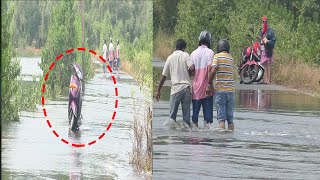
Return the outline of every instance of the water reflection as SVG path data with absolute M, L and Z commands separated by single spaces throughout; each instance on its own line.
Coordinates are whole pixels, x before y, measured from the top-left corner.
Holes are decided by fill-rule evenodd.
M 81 179 L 83 179 L 82 166 L 82 162 L 80 161 L 81 157 L 80 149 L 78 149 L 72 148 L 71 151 L 71 167 L 69 177 L 70 180 Z
M 250 110 L 261 111 L 266 111 L 271 108 L 271 101 L 272 103 L 271 96 L 272 98 L 270 90 L 240 90 L 239 93 L 239 104 L 244 108 L 246 108 Z
M 222 131 L 217 130 L 217 124 L 212 124 L 213 129 L 207 130 L 202 129 L 189 131 L 169 128 L 164 122 L 168 120 L 169 104 L 168 94 L 163 94 L 161 101 L 154 103 L 153 124 L 153 155 L 154 170 L 153 179 L 257 179 L 277 179 L 281 177 L 285 179 L 318 179 L 320 175 L 318 170 L 320 166 L 320 158 L 319 154 L 320 136 L 319 131 L 320 99 L 309 96 L 293 91 L 257 90 L 236 90 L 235 109 L 235 117 L 236 129 L 234 132 Z M 182 116 L 178 114 L 178 120 Z M 215 115 L 216 109 L 213 109 Z

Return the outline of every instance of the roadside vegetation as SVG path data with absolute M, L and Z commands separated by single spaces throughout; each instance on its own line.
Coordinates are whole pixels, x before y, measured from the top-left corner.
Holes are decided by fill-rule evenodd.
M 134 77 L 141 87 L 141 92 L 145 94 L 145 102 L 143 106 L 147 109 L 151 107 L 152 75 L 152 69 L 151 65 L 153 41 L 152 14 L 152 1 L 130 1 L 122 2 L 111 0 L 102 1 L 98 0 L 86 1 L 72 0 L 68 1 L 4 1 L 2 8 L 2 39 L 1 90 L 2 100 L 1 107 L 2 113 L 1 117 L 2 123 L 19 120 L 19 110 L 36 110 L 36 104 L 41 104 L 41 86 L 44 82 L 43 78 L 47 72 L 52 62 L 57 62 L 50 74 L 47 82 L 45 98 L 53 100 L 68 94 L 68 85 L 71 73 L 70 63 L 76 61 L 81 65 L 85 75 L 85 82 L 89 81 L 94 75 L 94 66 L 91 61 L 101 55 L 104 39 L 108 46 L 111 38 L 115 47 L 119 38 L 121 50 L 122 69 Z M 133 157 L 131 162 L 141 171 L 151 172 L 152 166 L 152 151 L 148 151 L 152 145 L 151 128 L 151 117 L 148 111 L 143 116 L 143 121 L 137 123 L 135 118 L 133 125 L 134 138 L 141 138 L 137 134 L 142 127 L 144 133 L 142 137 L 147 140 L 133 139 Z M 44 71 L 40 81 L 24 82 L 19 79 L 20 69 L 17 57 L 41 57 L 40 67 Z M 66 55 L 66 49 L 81 47 L 96 50 L 98 56 L 92 56 L 86 51 L 83 57 L 81 52 L 76 51 Z M 59 61 L 54 61 L 61 52 L 65 55 Z M 138 143 L 147 143 L 146 146 Z M 139 149 L 135 147 L 144 147 Z
M 213 0 L 204 2 L 191 0 L 175 0 L 171 1 L 159 0 L 155 0 L 154 5 L 154 52 L 153 56 L 165 60 L 170 53 L 174 50 L 174 45 L 172 41 L 181 38 L 185 39 L 187 43 L 187 52 L 190 53 L 197 47 L 199 33 L 203 30 L 207 30 L 211 32 L 213 37 L 213 50 L 216 51 L 216 44 L 222 38 L 228 38 L 231 45 L 231 53 L 238 65 L 240 58 L 240 52 L 243 47 L 251 44 L 245 37 L 249 32 L 249 28 L 253 27 L 257 36 L 261 25 L 261 17 L 265 14 L 268 18 L 269 24 L 275 31 L 277 39 L 274 56 L 275 62 L 273 66 L 272 77 L 273 83 L 283 85 L 313 94 L 320 94 L 320 40 L 320 11 L 320 2 L 316 0 L 307 0 L 303 1 L 297 0 L 272 0 L 268 1 L 258 0 L 251 1 L 247 0 L 238 1 L 234 0 L 228 1 L 219 1 Z M 171 4 L 177 4 L 176 8 Z M 155 81 L 160 78 L 154 78 Z

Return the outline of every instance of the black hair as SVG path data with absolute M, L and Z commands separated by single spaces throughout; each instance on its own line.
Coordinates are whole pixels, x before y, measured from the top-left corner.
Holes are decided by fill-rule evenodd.
M 208 38 L 203 38 L 199 40 L 199 46 L 204 45 L 205 45 L 209 48 L 211 48 L 211 46 L 210 39 Z
M 178 39 L 176 42 L 176 50 L 184 50 L 186 48 L 186 44 L 185 40 L 181 39 Z

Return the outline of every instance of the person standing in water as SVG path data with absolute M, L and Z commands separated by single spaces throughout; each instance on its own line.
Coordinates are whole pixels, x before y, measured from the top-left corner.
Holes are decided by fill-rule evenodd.
M 188 53 L 184 52 L 186 46 L 186 42 L 182 39 L 178 39 L 176 42 L 176 49 L 166 60 L 162 74 L 162 77 L 159 84 L 156 96 L 156 100 L 159 101 L 161 93 L 160 92 L 163 85 L 167 77 L 170 76 L 172 84 L 171 88 L 170 99 L 170 119 L 176 122 L 176 119 L 179 106 L 181 102 L 182 107 L 183 121 L 190 126 L 190 116 L 191 94 L 192 90 L 191 85 L 189 74 L 189 69 L 192 65 L 192 62 Z
M 227 40 L 220 40 L 217 46 L 217 50 L 218 54 L 215 54 L 213 59 L 212 66 L 209 76 L 209 80 L 208 84 L 211 85 L 214 78 L 215 78 L 215 100 L 217 112 L 217 119 L 219 123 L 219 128 L 225 129 L 225 120 L 228 124 L 228 129 L 233 131 L 234 129 L 233 115 L 234 111 L 235 92 L 234 83 L 233 70 L 234 72 L 234 62 L 233 57 L 229 54 L 230 50 L 230 46 Z M 213 87 L 207 86 L 207 92 L 210 93 Z
M 192 90 L 193 88 L 193 96 L 192 101 L 193 109 L 192 120 L 195 126 L 198 127 L 198 119 L 201 106 L 202 106 L 205 124 L 207 129 L 213 121 L 213 91 L 206 95 L 206 89 L 208 85 L 208 81 L 209 73 L 211 67 L 214 54 L 213 50 L 210 49 L 211 43 L 211 33 L 207 31 L 201 31 L 199 38 L 199 44 L 198 48 L 191 53 L 191 59 L 195 69 L 195 75 Z

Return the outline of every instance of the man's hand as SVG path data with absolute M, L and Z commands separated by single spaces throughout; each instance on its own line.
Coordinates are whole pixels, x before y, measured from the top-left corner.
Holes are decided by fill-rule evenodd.
M 214 89 L 213 85 L 208 84 L 208 85 L 206 89 L 206 95 L 208 96 L 212 96 L 214 91 Z
M 159 101 L 160 97 L 161 96 L 160 91 L 166 79 L 166 75 L 165 77 L 163 74 L 159 84 L 157 91 L 156 98 L 157 101 Z
M 159 100 L 161 95 L 159 90 L 158 89 L 156 96 L 157 103 Z
M 268 40 L 265 36 L 263 39 L 264 44 L 265 44 L 269 41 Z

